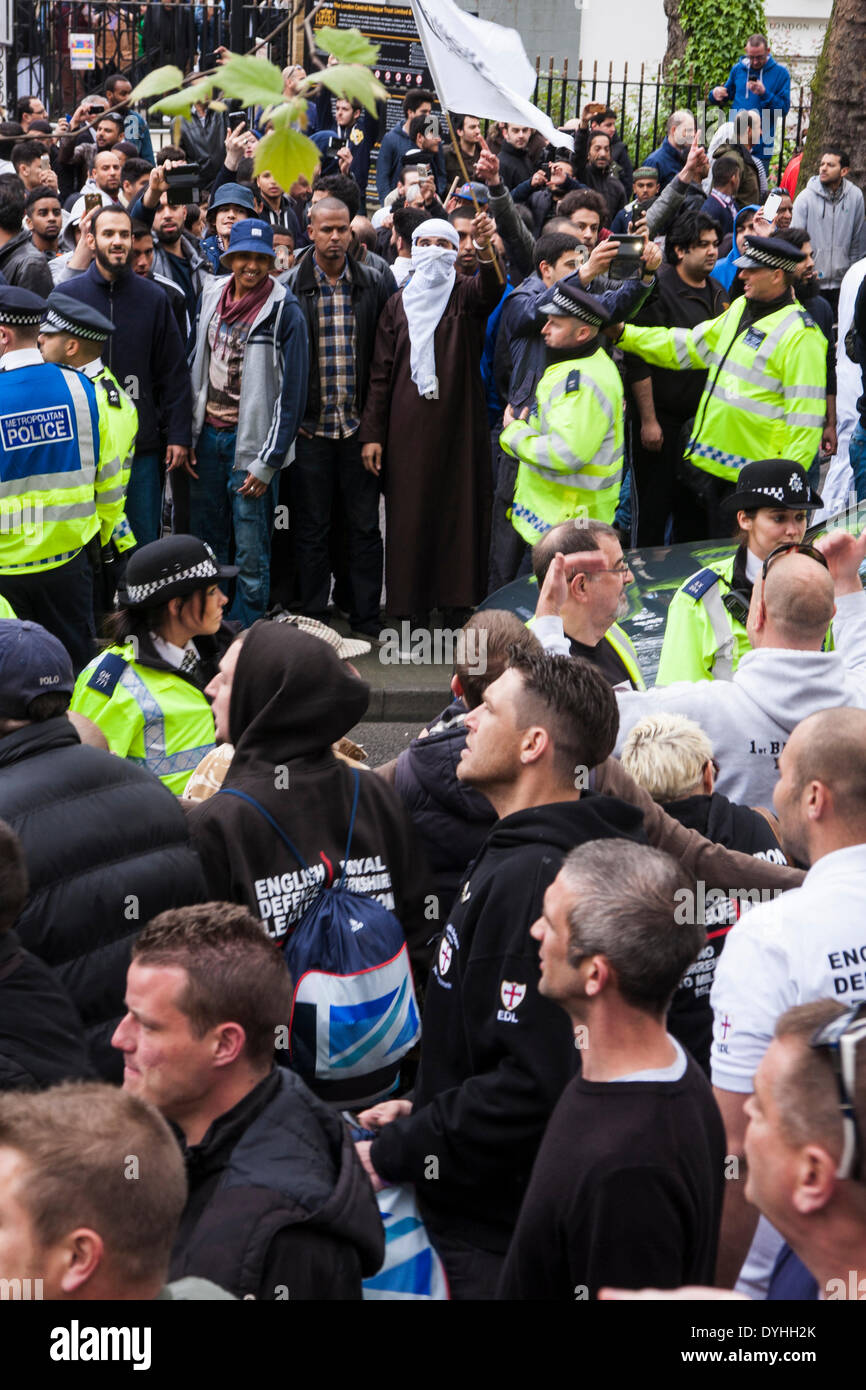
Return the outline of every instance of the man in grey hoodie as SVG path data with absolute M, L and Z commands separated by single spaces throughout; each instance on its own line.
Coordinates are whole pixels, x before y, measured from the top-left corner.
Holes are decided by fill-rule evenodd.
M 834 604 L 834 582 L 823 558 L 786 544 L 770 554 L 753 589 L 747 627 L 752 649 L 742 660 L 731 682 L 679 682 L 646 692 L 617 691 L 621 720 L 616 751 L 619 755 L 630 728 L 647 713 L 663 711 L 685 715 L 697 721 L 711 738 L 719 764 L 717 789 L 732 800 L 746 805 L 772 807 L 773 789 L 778 779 L 778 758 L 797 723 L 818 710 L 841 707 L 866 708 L 866 593 L 842 591 Z M 827 653 L 821 649 L 831 618 L 836 650 Z
M 862 191 L 845 177 L 849 173 L 850 158 L 845 149 L 830 146 L 822 152 L 818 175 L 810 178 L 805 189 L 795 198 L 791 226 L 806 229 L 812 246 L 817 272 L 822 281 L 821 292 L 831 305 L 835 316 L 838 309 L 839 290 L 843 276 L 849 267 L 866 252 L 866 233 L 864 229 L 864 200 Z

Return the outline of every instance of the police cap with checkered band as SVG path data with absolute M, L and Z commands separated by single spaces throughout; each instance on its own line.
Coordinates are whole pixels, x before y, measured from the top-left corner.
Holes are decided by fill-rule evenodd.
M 602 303 L 592 295 L 562 280 L 555 285 L 551 298 L 537 307 L 537 312 L 547 316 L 572 317 L 599 329 L 609 321 Z
M 779 269 L 793 274 L 806 258 L 805 253 L 780 237 L 746 236 L 744 240 L 744 254 L 734 260 L 734 265 L 741 269 Z
M 0 324 L 12 327 L 33 327 L 40 323 L 45 306 L 45 300 L 28 290 L 20 287 L 5 284 L 0 287 Z
M 238 567 L 219 564 L 212 550 L 206 543 L 191 535 L 177 534 L 148 544 L 135 551 L 127 565 L 124 585 L 118 589 L 118 600 L 123 607 L 132 608 L 156 607 L 175 597 L 187 595 L 217 580 L 232 578 L 238 575 Z
M 42 333 L 64 333 L 92 342 L 104 342 L 115 330 L 114 324 L 94 307 L 62 291 L 56 290 L 51 293 L 46 301 L 40 327 Z
M 809 486 L 806 472 L 800 464 L 791 460 L 773 459 L 753 462 L 743 467 L 737 480 L 736 489 L 721 502 L 721 508 L 728 513 L 765 507 L 781 507 L 793 510 L 814 510 L 823 506 L 822 497 Z

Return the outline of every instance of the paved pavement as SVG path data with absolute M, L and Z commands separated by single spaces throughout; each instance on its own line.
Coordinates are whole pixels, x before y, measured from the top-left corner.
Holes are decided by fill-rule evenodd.
M 420 730 L 422 722 L 407 723 L 365 720 L 350 731 L 348 736 L 364 748 L 368 756 L 368 766 L 376 767 L 398 756 Z
M 394 638 L 362 657 L 353 659 L 353 664 L 371 688 L 371 700 L 364 723 L 385 722 L 397 727 L 405 722 L 414 732 L 441 712 L 451 700 L 450 683 L 453 672 L 453 645 L 447 630 L 435 630 L 431 633 L 420 631 L 414 633 L 394 634 Z M 331 617 L 332 625 L 346 636 L 349 632 L 349 626 L 340 616 Z M 403 660 L 397 655 L 398 639 L 408 649 Z

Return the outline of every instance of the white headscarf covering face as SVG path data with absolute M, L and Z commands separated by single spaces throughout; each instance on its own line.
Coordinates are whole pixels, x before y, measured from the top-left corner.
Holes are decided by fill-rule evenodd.
M 459 245 L 459 237 L 453 226 L 442 219 L 428 219 L 415 230 L 412 239 L 412 274 L 402 292 L 403 304 L 407 319 L 411 344 L 410 357 L 411 377 L 420 395 L 428 399 L 438 399 L 439 385 L 435 367 L 434 334 L 445 310 L 456 280 L 455 264 Z M 454 250 L 436 246 L 417 246 L 418 239 L 429 237 L 448 239 Z

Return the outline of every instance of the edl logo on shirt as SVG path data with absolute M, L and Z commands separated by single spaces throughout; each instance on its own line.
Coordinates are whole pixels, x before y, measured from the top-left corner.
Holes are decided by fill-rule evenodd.
M 512 1023 L 518 1022 L 516 1012 L 526 993 L 526 984 L 508 981 L 502 981 L 500 989 L 500 996 L 502 1003 L 505 1007 L 497 1011 L 497 1020 Z

